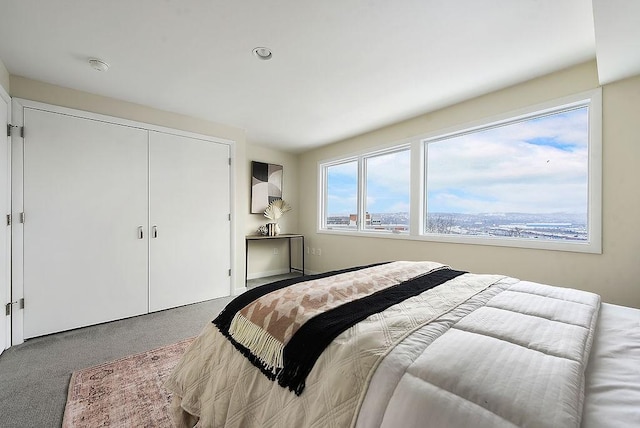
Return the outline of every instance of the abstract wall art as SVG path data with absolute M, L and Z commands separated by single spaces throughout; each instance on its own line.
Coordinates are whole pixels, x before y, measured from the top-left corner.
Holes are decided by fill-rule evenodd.
M 283 166 L 274 164 L 252 161 L 251 194 L 251 213 L 257 213 L 262 214 L 269 204 L 274 200 L 282 198 L 282 184 Z

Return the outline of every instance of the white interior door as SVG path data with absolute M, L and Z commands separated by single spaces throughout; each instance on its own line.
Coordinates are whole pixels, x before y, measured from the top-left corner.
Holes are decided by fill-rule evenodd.
M 146 313 L 148 309 L 148 197 L 148 134 L 145 130 L 25 107 L 24 112 L 24 225 L 24 338 L 36 336 Z
M 10 271 L 9 267 L 10 257 L 10 228 L 4 220 L 6 215 L 10 213 L 10 186 L 9 149 L 8 138 L 3 131 L 0 137 L 0 354 L 10 346 L 11 328 L 10 316 L 6 316 L 5 308 L 11 297 Z M 0 130 L 6 130 L 9 116 L 9 97 L 0 87 Z
M 149 305 L 150 311 L 154 311 L 230 295 L 230 207 L 229 191 L 230 186 L 229 147 L 225 145 L 208 141 L 151 131 L 149 140 L 150 166 L 150 274 Z

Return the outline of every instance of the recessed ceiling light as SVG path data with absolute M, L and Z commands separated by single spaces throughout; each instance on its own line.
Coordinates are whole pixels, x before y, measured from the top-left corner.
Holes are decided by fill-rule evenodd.
M 262 60 L 268 60 L 272 58 L 272 53 L 270 49 L 266 47 L 257 47 L 253 49 L 253 54 L 257 57 Z
M 99 59 L 94 58 L 90 58 L 88 61 L 90 66 L 96 70 L 99 71 L 104 72 L 102 71 L 107 71 L 109 67 L 109 64 Z

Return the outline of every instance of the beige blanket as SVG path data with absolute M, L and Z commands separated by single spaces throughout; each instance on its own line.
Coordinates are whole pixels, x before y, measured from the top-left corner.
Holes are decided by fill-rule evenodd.
M 369 381 L 378 364 L 393 346 L 414 330 L 446 313 L 479 292 L 498 282 L 508 283 L 517 281 L 503 276 L 464 274 L 444 284 L 389 308 L 382 313 L 373 315 L 339 335 L 320 357 L 307 379 L 305 392 L 299 396 L 269 380 L 228 342 L 212 324 L 208 324 L 185 354 L 165 385 L 174 393 L 174 419 L 179 426 L 191 426 L 199 419 L 199 427 L 340 427 L 353 426 Z
M 229 331 L 230 336 L 240 344 L 249 349 L 264 365 L 267 370 L 275 374 L 284 366 L 283 350 L 286 344 L 302 325 L 315 316 L 337 307 L 409 280 L 446 267 L 441 264 L 433 262 L 420 262 L 398 261 L 340 274 L 325 278 L 302 282 L 269 293 L 257 299 L 240 310 L 233 318 Z

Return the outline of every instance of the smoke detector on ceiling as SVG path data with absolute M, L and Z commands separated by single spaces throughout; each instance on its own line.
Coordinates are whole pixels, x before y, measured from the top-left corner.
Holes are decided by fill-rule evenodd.
M 90 58 L 88 61 L 90 66 L 95 70 L 103 72 L 108 70 L 109 66 L 109 64 L 99 59 L 94 58 Z

